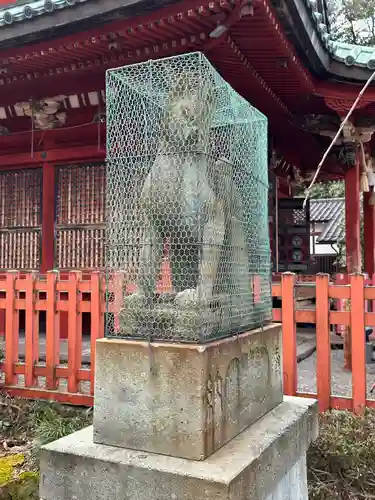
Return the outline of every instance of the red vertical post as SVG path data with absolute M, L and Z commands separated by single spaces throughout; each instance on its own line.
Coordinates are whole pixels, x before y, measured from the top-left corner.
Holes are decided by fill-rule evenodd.
M 44 273 L 54 268 L 54 242 L 55 206 L 55 166 L 45 161 L 43 165 L 43 182 L 42 205 L 42 251 L 41 272 Z
M 0 336 L 5 336 L 5 310 L 1 309 L 0 310 Z
M 0 309 L 0 336 L 5 336 L 5 328 L 6 324 L 5 315 L 5 309 Z M 0 279 L 0 290 L 3 292 L 5 289 L 6 283 L 5 279 Z
M 91 353 L 90 357 L 91 363 L 91 375 L 90 379 L 91 387 L 91 395 L 95 394 L 94 393 L 95 371 L 96 343 L 97 339 L 104 337 L 104 315 L 101 288 L 101 276 L 99 272 L 93 272 L 91 276 L 91 339 L 90 337 L 91 345 Z
M 36 381 L 35 372 L 35 366 L 38 360 L 38 356 L 39 348 L 38 344 L 39 336 L 37 331 L 38 327 L 35 320 L 35 292 L 34 288 L 35 284 L 35 278 L 33 274 L 28 274 L 25 281 L 26 295 L 26 303 L 25 334 L 25 387 L 34 387 Z
M 355 274 L 350 277 L 351 293 L 351 325 L 352 337 L 351 335 L 353 363 L 352 370 L 352 385 L 353 411 L 358 414 L 363 414 L 366 406 L 366 367 L 365 344 L 364 334 L 365 324 L 365 315 L 364 278 L 362 274 Z
M 282 277 L 282 328 L 283 350 L 283 370 L 284 392 L 286 395 L 295 396 L 297 389 L 297 352 L 296 333 L 295 310 L 295 302 L 294 298 L 295 288 L 295 275 L 291 273 L 285 273 Z
M 6 280 L 6 305 L 5 350 L 5 384 L 9 386 L 17 383 L 18 378 L 14 371 L 14 364 L 18 362 L 19 356 L 19 339 L 18 316 L 18 312 L 15 306 L 16 297 L 15 282 L 18 273 L 11 271 L 7 273 Z
M 56 390 L 58 387 L 58 381 L 56 377 L 56 368 L 59 363 L 60 342 L 58 325 L 59 323 L 59 319 L 57 309 L 57 297 L 56 293 L 57 273 L 53 271 L 48 273 L 47 280 L 47 301 L 46 324 L 46 365 L 47 369 L 46 386 L 47 390 Z
M 330 408 L 331 384 L 331 348 L 329 322 L 329 276 L 325 274 L 318 274 L 316 277 L 316 323 L 317 357 L 317 389 L 319 409 L 322 413 Z
M 340 273 L 337 273 L 334 280 L 336 285 L 340 285 L 347 284 L 347 282 L 344 274 Z M 343 311 L 345 310 L 344 306 L 345 302 L 344 299 L 336 299 L 336 303 L 337 311 Z M 336 333 L 339 335 L 343 335 L 344 337 L 345 331 L 345 326 L 343 325 L 336 325 L 335 330 L 336 328 Z
M 79 388 L 78 372 L 81 367 L 82 361 L 82 318 L 80 309 L 81 295 L 79 292 L 80 273 L 70 272 L 68 286 L 69 291 L 68 308 L 68 388 L 68 392 L 73 393 L 78 392 Z
M 346 265 L 348 274 L 361 272 L 361 249 L 360 226 L 360 155 L 357 151 L 355 166 L 348 170 L 345 176 L 345 223 L 346 245 Z M 352 365 L 352 324 L 346 331 L 344 335 L 344 368 L 351 371 Z
M 346 260 L 347 270 L 348 274 L 361 272 L 361 252 L 360 229 L 360 168 L 359 155 L 357 155 L 356 165 L 349 170 L 345 176 L 345 206 L 346 252 Z
M 375 272 L 375 206 L 370 204 L 371 193 L 364 193 L 363 203 L 364 223 L 364 270 L 371 278 Z

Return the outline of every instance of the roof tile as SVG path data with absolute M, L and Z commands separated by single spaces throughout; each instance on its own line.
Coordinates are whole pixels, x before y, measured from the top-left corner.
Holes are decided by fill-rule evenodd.
M 314 199 L 310 200 L 310 218 L 311 222 L 327 223 L 327 226 L 317 240 L 318 243 L 336 243 L 345 237 L 345 228 L 344 224 L 345 216 L 345 202 L 344 198 L 332 198 L 330 199 Z
M 59 10 L 68 7 L 73 7 L 77 4 L 89 1 L 90 0 L 31 0 L 28 2 L 18 2 L 17 4 L 13 4 L 0 8 L 0 26 L 8 26 L 20 21 L 27 21 L 33 19 L 34 17 L 46 14 L 52 14 L 54 10 Z
M 316 27 L 316 30 L 320 37 L 323 44 L 330 53 L 333 58 L 349 66 L 359 66 L 371 70 L 375 70 L 375 48 L 358 45 L 350 44 L 332 40 L 323 16 L 319 11 L 318 2 L 315 0 L 304 0 L 306 6 Z

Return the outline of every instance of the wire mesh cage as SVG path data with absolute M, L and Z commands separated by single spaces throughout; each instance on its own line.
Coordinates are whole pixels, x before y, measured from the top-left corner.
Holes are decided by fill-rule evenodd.
M 264 324 L 271 319 L 270 257 L 268 225 L 267 119 L 232 89 L 202 54 L 197 52 L 184 55 L 132 65 L 108 71 L 106 81 L 107 103 L 107 296 L 107 315 L 106 336 L 202 343 L 212 339 L 236 334 Z

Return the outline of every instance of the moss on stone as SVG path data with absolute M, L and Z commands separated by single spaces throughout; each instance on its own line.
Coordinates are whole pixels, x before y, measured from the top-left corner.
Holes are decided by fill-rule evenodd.
M 0 490 L 0 500 L 38 500 L 39 496 L 39 473 L 31 471 L 21 473 L 19 477 L 15 480 L 2 487 Z
M 14 454 L 16 455 L 11 455 L 0 457 L 0 486 L 1 486 L 9 482 L 14 476 L 14 468 L 24 463 L 25 458 L 23 454 Z

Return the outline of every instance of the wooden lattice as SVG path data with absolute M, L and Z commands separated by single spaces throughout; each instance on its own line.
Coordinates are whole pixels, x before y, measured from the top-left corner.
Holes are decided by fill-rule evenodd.
M 41 242 L 42 169 L 31 169 L 29 170 L 1 172 L 0 177 L 0 270 L 11 269 L 34 270 L 40 268 Z
M 106 181 L 105 164 L 91 164 L 89 165 L 70 165 L 58 167 L 57 184 L 56 232 L 56 250 L 55 255 L 56 267 L 60 269 L 99 269 L 104 267 L 105 216 L 105 197 Z

